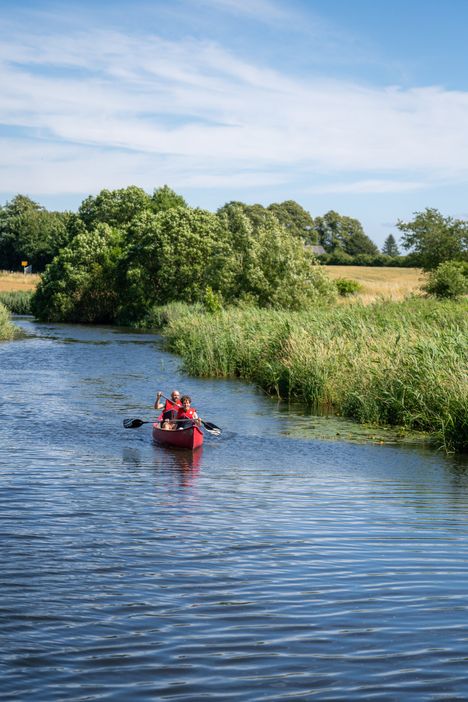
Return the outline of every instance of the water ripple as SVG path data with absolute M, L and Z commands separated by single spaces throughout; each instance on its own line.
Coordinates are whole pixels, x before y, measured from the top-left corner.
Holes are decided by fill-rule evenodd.
M 468 473 L 463 463 L 412 447 L 394 448 L 300 439 L 284 425 L 293 420 L 271 410 L 270 401 L 239 383 L 188 379 L 179 373 L 177 359 L 159 350 L 156 338 L 120 330 L 52 325 L 44 327 L 27 322 L 38 337 L 0 346 L 0 363 L 4 379 L 0 404 L 0 586 L 2 699 L 76 702 L 172 699 L 183 702 L 201 699 L 245 701 L 406 699 L 443 701 L 468 698 L 466 668 L 468 597 Z M 149 426 L 131 432 L 121 429 L 122 416 L 150 416 L 155 368 L 159 387 L 187 387 L 225 431 L 220 441 L 208 436 L 199 454 L 166 450 L 151 444 Z

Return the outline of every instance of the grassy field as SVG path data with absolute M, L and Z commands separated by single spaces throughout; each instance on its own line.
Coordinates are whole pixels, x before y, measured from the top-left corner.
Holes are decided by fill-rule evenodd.
M 352 298 L 364 303 L 369 303 L 379 299 L 401 300 L 411 294 L 418 293 L 421 286 L 425 280 L 425 273 L 420 269 L 414 268 L 349 266 L 323 266 L 331 279 L 345 278 L 357 281 L 363 286 L 362 291 Z
M 363 286 L 362 292 L 352 298 L 367 303 L 382 298 L 396 300 L 400 300 L 417 291 L 424 279 L 424 274 L 420 269 L 409 268 L 349 266 L 325 266 L 326 273 L 333 279 L 344 278 L 355 280 Z M 40 279 L 40 275 L 25 275 L 21 273 L 14 273 L 0 270 L 0 292 L 31 291 L 35 289 Z
M 35 274 L 29 275 L 25 275 L 21 273 L 5 271 L 0 271 L 0 292 L 17 292 L 15 291 L 24 292 L 35 290 L 41 276 Z

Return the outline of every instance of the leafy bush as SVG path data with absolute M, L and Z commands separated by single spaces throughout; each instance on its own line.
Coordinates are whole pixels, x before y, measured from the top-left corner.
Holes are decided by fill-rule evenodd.
M 422 287 L 428 294 L 440 298 L 448 298 L 455 299 L 463 295 L 468 293 L 468 264 L 458 261 L 447 261 L 442 263 L 433 271 L 429 275 L 428 283 Z
M 352 295 L 362 290 L 362 285 L 357 281 L 349 279 L 343 278 L 337 278 L 335 282 L 339 295 L 344 297 Z
M 213 314 L 219 312 L 223 309 L 223 302 L 221 294 L 213 291 L 211 286 L 207 286 L 205 292 L 203 303 L 206 311 L 213 313 Z
M 93 231 L 79 234 L 53 260 L 47 267 L 32 299 L 32 312 L 38 319 L 50 321 L 60 321 L 94 323 L 110 323 L 115 321 L 118 302 L 117 268 L 121 255 L 122 234 L 118 229 L 110 227 L 106 224 L 98 224 Z
M 31 314 L 31 300 L 33 295 L 33 291 L 9 291 L 9 292 L 0 292 L 0 304 L 2 304 L 8 309 L 10 313 L 17 314 Z

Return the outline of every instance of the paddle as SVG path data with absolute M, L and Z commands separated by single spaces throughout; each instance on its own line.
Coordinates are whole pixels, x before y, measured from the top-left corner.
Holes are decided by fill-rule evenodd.
M 145 421 L 137 418 L 131 419 L 132 418 L 128 418 L 123 420 L 123 425 L 126 429 L 130 429 L 137 428 L 147 423 L 154 423 L 154 421 L 153 420 Z
M 202 424 L 208 432 L 212 433 L 214 435 L 219 436 L 222 432 L 222 430 L 214 424 L 200 419 L 200 420 Z M 162 398 L 167 401 L 173 404 L 174 404 L 172 400 L 169 399 L 163 395 L 161 395 Z
M 128 418 L 123 420 L 123 426 L 127 429 L 131 429 L 140 427 L 144 424 L 149 423 L 153 424 L 155 420 L 142 420 L 138 418 Z M 200 420 L 206 430 L 216 436 L 220 435 L 222 430 L 214 424 Z M 183 419 L 184 420 L 171 420 L 177 422 L 184 422 L 187 420 Z

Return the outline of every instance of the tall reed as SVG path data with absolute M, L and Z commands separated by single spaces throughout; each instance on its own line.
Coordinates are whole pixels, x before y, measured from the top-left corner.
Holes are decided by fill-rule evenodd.
M 0 303 L 0 340 L 10 340 L 16 336 L 16 329 L 10 320 L 10 316 L 9 312 L 5 306 Z
M 3 304 L 12 314 L 31 314 L 31 300 L 33 295 L 33 291 L 8 291 L 6 292 L 0 292 L 0 304 Z
M 443 449 L 463 451 L 468 449 L 468 304 L 415 299 L 402 302 L 383 302 L 365 306 L 315 308 L 296 313 L 247 309 L 234 309 L 214 314 L 208 314 L 182 307 L 168 321 L 164 331 L 169 347 L 183 357 L 186 370 L 195 375 L 244 378 L 281 397 L 301 400 L 307 406 L 342 414 L 364 422 L 402 426 L 410 429 L 428 431 Z

